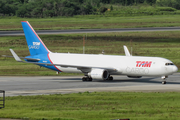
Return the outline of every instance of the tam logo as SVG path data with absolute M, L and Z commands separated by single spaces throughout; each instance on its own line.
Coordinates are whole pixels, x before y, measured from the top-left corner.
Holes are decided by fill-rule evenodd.
M 33 42 L 33 45 L 40 45 L 40 42 Z
M 136 61 L 136 67 L 151 67 L 152 61 Z
M 29 49 L 39 49 L 40 47 L 40 42 L 33 42 L 33 45 L 29 45 L 29 47 L 28 45 Z

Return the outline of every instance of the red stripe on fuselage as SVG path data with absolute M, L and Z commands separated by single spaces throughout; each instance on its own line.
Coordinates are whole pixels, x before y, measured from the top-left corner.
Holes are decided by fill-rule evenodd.
M 49 52 L 48 54 L 48 58 L 49 60 L 53 65 L 53 62 L 51 60 L 49 56 Z M 62 72 L 64 72 L 59 69 L 54 65 L 54 66 L 58 71 Z
M 48 52 L 48 57 L 49 61 L 53 64 L 53 63 L 50 58 L 49 55 L 50 52 L 42 41 L 32 27 L 29 23 L 28 21 L 20 21 L 22 22 L 26 22 L 31 29 L 39 40 L 41 42 Z M 58 71 L 62 72 L 63 71 L 59 70 L 54 64 L 54 66 Z

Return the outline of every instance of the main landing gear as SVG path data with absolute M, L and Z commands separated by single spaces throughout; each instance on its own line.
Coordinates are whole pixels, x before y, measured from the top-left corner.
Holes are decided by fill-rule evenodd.
M 92 81 L 92 78 L 88 76 L 86 76 L 82 78 L 82 81 Z
M 161 84 L 166 84 L 166 83 L 165 79 L 169 77 L 167 76 L 162 76 L 161 79 L 165 80 L 161 82 L 163 83 Z
M 94 79 L 90 78 L 92 77 L 86 76 L 82 78 L 82 81 L 92 81 Z M 114 77 L 110 76 L 106 79 L 104 80 L 111 80 L 112 82 L 113 78 Z

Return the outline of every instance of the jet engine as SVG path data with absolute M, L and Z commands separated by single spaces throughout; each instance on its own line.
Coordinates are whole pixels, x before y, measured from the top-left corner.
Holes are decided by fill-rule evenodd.
M 93 79 L 102 80 L 106 80 L 109 76 L 109 74 L 107 70 L 101 69 L 92 69 L 92 70 L 89 74 L 88 72 L 88 76 L 92 78 Z

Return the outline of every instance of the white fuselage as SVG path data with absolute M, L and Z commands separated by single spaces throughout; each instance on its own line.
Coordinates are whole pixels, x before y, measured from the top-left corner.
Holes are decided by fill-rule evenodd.
M 166 65 L 166 63 L 173 63 L 169 60 L 164 58 L 156 57 L 148 57 L 132 56 L 128 56 L 108 55 L 101 55 L 81 54 L 76 54 L 58 53 L 49 53 L 49 57 L 51 60 L 53 64 L 76 65 L 75 66 L 81 65 L 79 66 L 86 66 L 92 68 L 90 67 L 95 66 L 101 68 L 113 68 L 117 70 L 117 72 L 113 72 L 109 74 L 114 75 L 119 75 L 138 76 L 165 76 L 170 75 L 177 71 L 178 70 L 176 66 L 174 65 Z M 68 67 L 64 67 L 56 66 L 57 68 L 63 72 L 73 72 L 77 73 L 82 72 L 82 71 L 76 68 Z
M 110 75 L 126 75 L 129 77 L 135 78 L 139 78 L 142 76 L 161 76 L 161 78 L 165 79 L 169 75 L 174 74 L 172 73 L 177 72 L 178 69 L 170 60 L 158 57 L 145 57 L 131 56 L 126 46 L 124 46 L 125 54 L 127 56 L 109 55 L 101 55 L 79 54 L 57 53 L 51 53 L 37 34 L 29 23 L 28 21 L 21 21 L 22 25 L 26 39 L 30 54 L 31 55 L 24 58 L 25 57 L 21 57 L 25 60 L 25 63 L 31 63 L 51 69 L 59 72 L 80 73 L 84 73 L 85 76 L 81 79 L 84 81 L 92 81 L 93 79 L 102 80 L 113 80 L 113 77 Z M 16 61 L 20 62 L 24 62 L 18 56 L 11 48 L 10 50 L 11 52 Z

